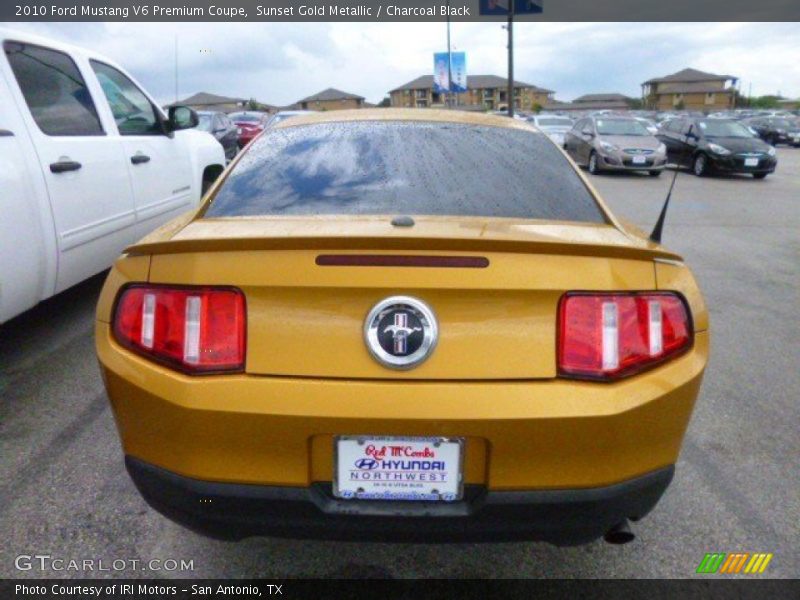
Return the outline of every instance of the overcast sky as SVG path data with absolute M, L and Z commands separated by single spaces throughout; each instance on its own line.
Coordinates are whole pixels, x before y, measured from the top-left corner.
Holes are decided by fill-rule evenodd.
M 56 23 L 16 24 L 11 27 L 29 30 L 96 50 L 124 65 L 160 102 L 175 100 L 175 37 L 178 41 L 179 96 L 183 98 L 198 91 L 255 99 L 268 104 L 287 105 L 330 86 L 366 97 L 368 101 L 379 102 L 389 90 L 432 70 L 432 52 L 446 50 L 445 23 L 300 23 L 275 24 L 245 23 Z M 742 92 L 746 95 L 751 84 L 753 95 L 780 93 L 789 97 L 800 97 L 800 23 L 516 23 L 515 28 L 515 79 L 555 90 L 558 100 L 569 100 L 586 93 L 617 92 L 639 97 L 641 82 L 688 67 L 740 77 Z M 506 75 L 506 33 L 499 23 L 454 23 L 451 34 L 453 49 L 467 52 L 467 73 Z

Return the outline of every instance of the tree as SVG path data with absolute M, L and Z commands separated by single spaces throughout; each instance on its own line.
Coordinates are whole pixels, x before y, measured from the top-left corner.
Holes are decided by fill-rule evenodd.
M 751 107 L 755 108 L 764 109 L 774 109 L 780 107 L 779 101 L 782 97 L 775 95 L 766 95 L 763 96 L 752 98 L 751 103 Z
M 250 98 L 248 101 L 247 105 L 249 110 L 259 110 L 259 103 L 254 99 L 256 98 Z
M 741 95 L 736 89 L 735 94 L 735 106 L 739 108 L 746 107 L 746 108 L 767 109 L 773 109 L 780 108 L 779 101 L 783 98 L 778 95 L 769 95 L 750 97 L 751 98 Z

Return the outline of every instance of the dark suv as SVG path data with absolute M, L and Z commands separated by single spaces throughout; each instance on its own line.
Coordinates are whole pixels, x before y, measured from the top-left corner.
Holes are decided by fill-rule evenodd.
M 697 176 L 704 176 L 711 172 L 748 173 L 757 179 L 762 179 L 775 170 L 777 164 L 776 149 L 753 134 L 747 127 L 736 121 L 725 119 L 695 118 L 679 118 L 667 122 L 658 133 L 656 137 L 666 145 L 669 162 L 682 166 L 689 166 Z

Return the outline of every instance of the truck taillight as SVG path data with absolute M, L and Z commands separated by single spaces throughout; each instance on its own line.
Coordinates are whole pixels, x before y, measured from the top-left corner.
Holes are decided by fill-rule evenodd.
M 246 325 L 245 302 L 243 293 L 235 288 L 151 286 L 136 284 L 125 288 L 118 298 L 113 317 L 113 331 L 115 339 L 122 345 L 149 358 L 188 373 L 236 372 L 244 370 Z
M 569 292 L 561 298 L 559 309 L 558 338 L 558 373 L 564 377 L 611 380 L 634 374 L 682 353 L 692 345 L 693 334 L 690 313 L 683 299 L 677 294 L 666 292 L 610 293 Z

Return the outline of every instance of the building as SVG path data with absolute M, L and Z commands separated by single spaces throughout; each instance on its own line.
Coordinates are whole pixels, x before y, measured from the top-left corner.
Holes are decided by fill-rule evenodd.
M 596 94 L 587 94 L 579 97 L 570 102 L 560 102 L 553 100 L 544 106 L 545 110 L 552 111 L 565 111 L 588 112 L 600 110 L 605 110 L 624 111 L 630 109 L 634 100 L 627 96 L 617 93 L 600 93 Z
M 365 104 L 365 98 L 361 96 L 332 88 L 329 88 L 298 101 L 294 104 L 301 110 L 325 111 L 329 110 L 350 109 L 363 108 Z
M 654 110 L 690 110 L 707 112 L 723 110 L 734 108 L 735 100 L 735 85 L 739 78 L 728 75 L 720 75 L 703 72 L 692 68 L 688 68 L 664 77 L 650 79 L 642 84 L 642 98 L 646 108 Z
M 174 105 L 183 105 L 198 110 L 230 112 L 246 109 L 249 101 L 245 99 L 221 96 L 204 92 L 199 92 L 189 97 L 174 103 Z
M 474 110 L 502 110 L 508 107 L 507 90 L 508 78 L 493 75 L 472 75 L 467 78 L 467 92 L 454 94 L 453 104 L 463 109 Z M 433 75 L 423 75 L 389 92 L 392 107 L 411 107 L 420 108 L 445 106 L 445 94 L 438 93 L 433 90 Z M 525 111 L 532 111 L 539 107 L 543 107 L 552 97 L 554 91 L 519 81 L 514 81 L 514 108 Z

